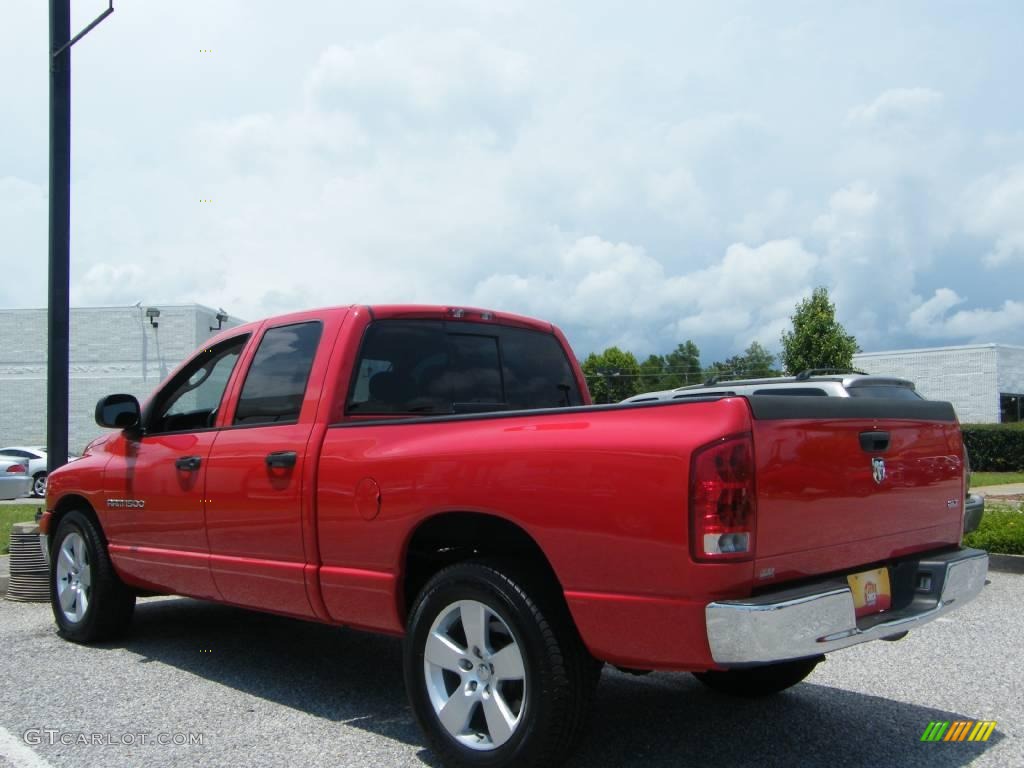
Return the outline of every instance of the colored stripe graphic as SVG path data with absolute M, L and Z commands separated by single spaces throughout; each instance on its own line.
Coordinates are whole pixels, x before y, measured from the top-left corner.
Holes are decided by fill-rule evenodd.
M 988 740 L 997 724 L 997 721 L 980 721 L 968 739 L 971 741 L 988 741 Z
M 979 741 L 988 741 L 998 721 L 931 721 L 926 728 L 920 739 L 923 742 L 933 742 L 944 741 L 948 742 Z
M 962 741 L 969 727 L 973 723 L 969 721 L 954 721 L 944 740 L 945 741 Z

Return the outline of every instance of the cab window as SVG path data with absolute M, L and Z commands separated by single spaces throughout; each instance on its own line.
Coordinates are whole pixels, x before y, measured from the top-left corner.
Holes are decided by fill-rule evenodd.
M 244 383 L 234 418 L 234 425 L 246 425 L 266 423 L 292 423 L 298 420 L 308 380 L 322 331 L 322 323 L 316 321 L 272 328 L 266 331 L 259 344 Z
M 146 426 L 146 434 L 199 430 L 213 427 L 228 381 L 249 335 L 243 335 L 221 343 L 214 347 L 202 350 L 190 363 L 175 376 L 155 399 Z

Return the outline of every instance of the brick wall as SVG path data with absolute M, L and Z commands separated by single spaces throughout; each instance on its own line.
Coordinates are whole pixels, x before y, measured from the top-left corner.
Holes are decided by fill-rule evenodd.
M 1006 346 L 998 346 L 997 371 L 998 388 L 1001 393 L 1024 395 L 1024 347 Z
M 156 330 L 145 316 L 145 307 L 72 308 L 70 327 L 69 449 L 73 453 L 79 451 L 102 430 L 93 421 L 95 403 L 104 395 L 120 392 L 134 394 L 142 400 L 151 393 L 165 376 L 212 335 L 209 326 L 216 326 L 215 311 L 199 305 L 158 305 L 161 312 Z M 0 444 L 46 444 L 46 389 L 47 319 L 45 310 L 28 309 L 24 310 L 0 310 Z M 236 317 L 224 324 L 228 328 L 241 323 Z
M 918 391 L 927 399 L 951 401 L 962 423 L 990 423 L 999 421 L 999 385 L 997 375 L 997 345 L 970 346 L 898 351 L 879 353 L 863 353 L 854 356 L 854 367 L 867 373 L 893 375 L 913 381 Z

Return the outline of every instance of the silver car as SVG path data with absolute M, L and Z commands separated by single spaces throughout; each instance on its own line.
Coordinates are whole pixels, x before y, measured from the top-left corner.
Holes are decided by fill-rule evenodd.
M 9 500 L 28 495 L 32 485 L 32 479 L 28 472 L 27 462 L 20 457 L 0 455 L 0 500 Z
M 805 372 L 793 377 L 733 380 L 710 379 L 704 383 L 666 390 L 635 395 L 622 402 L 631 403 L 685 399 L 697 397 L 716 397 L 737 395 L 816 396 L 839 397 L 866 397 L 912 399 L 923 399 L 910 380 L 888 376 L 872 375 L 853 372 L 831 373 L 816 370 Z
M 32 479 L 31 486 L 27 495 L 38 498 L 45 497 L 47 484 L 47 455 L 45 447 L 37 446 L 13 446 L 5 448 L 0 448 L 0 455 L 12 456 L 20 459 L 28 464 L 28 473 Z M 76 460 L 77 456 L 69 455 L 69 461 Z

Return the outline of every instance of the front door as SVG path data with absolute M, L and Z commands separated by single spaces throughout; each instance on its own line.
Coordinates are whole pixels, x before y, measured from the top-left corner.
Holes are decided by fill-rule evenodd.
M 216 437 L 215 420 L 228 383 L 247 338 L 247 333 L 201 351 L 172 377 L 146 407 L 141 434 L 125 433 L 118 437 L 105 473 L 105 528 L 110 544 L 110 553 L 116 567 L 129 581 L 161 590 L 204 598 L 218 597 L 209 568 L 209 550 L 204 521 L 204 494 L 210 451 Z

